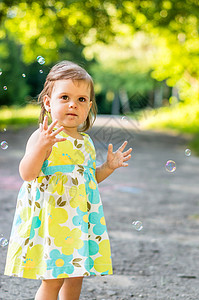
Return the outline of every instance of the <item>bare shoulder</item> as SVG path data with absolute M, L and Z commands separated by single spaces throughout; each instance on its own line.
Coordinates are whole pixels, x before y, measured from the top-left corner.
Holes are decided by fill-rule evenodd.
M 26 153 L 27 155 L 30 151 L 31 152 L 32 149 L 35 144 L 38 140 L 39 136 L 39 130 L 40 132 L 39 128 L 35 131 L 34 131 L 28 140 L 26 147 Z

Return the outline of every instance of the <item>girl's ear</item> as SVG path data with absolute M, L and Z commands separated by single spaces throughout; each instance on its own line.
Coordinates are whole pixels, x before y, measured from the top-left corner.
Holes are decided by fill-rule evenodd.
M 46 94 L 43 98 L 44 108 L 45 106 L 46 111 L 50 112 L 50 97 L 47 95 Z

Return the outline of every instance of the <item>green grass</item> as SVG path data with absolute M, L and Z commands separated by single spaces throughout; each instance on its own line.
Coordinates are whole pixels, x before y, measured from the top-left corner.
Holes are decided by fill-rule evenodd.
M 40 111 L 40 107 L 36 105 L 28 105 L 24 107 L 0 107 L 0 130 L 4 130 L 4 128 L 9 129 L 18 129 L 31 125 L 38 124 L 39 117 Z
M 199 155 L 199 134 L 195 135 L 194 137 L 190 143 L 190 150 L 191 148 L 198 157 Z
M 156 112 L 152 111 L 148 112 L 148 114 L 146 118 L 144 117 L 144 113 L 141 119 L 145 128 L 158 129 L 172 129 L 177 131 L 180 133 L 184 133 L 195 134 L 199 133 L 199 106 L 198 104 L 194 104 L 186 105 L 180 104 L 173 107 L 163 107 L 156 110 Z
M 149 129 L 166 131 L 171 130 L 178 133 L 191 135 L 192 139 L 189 146 L 193 153 L 199 156 L 199 103 L 184 104 L 180 103 L 172 107 L 164 107 L 160 108 L 155 111 L 143 111 L 140 117 L 141 124 L 143 129 Z

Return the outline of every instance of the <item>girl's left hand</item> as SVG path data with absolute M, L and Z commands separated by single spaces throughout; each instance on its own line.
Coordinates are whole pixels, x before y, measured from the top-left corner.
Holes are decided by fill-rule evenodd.
M 126 140 L 118 149 L 117 151 L 113 152 L 113 145 L 111 144 L 108 145 L 107 162 L 106 162 L 108 167 L 113 170 L 120 167 L 127 167 L 128 165 L 128 163 L 123 163 L 127 161 L 131 158 L 131 154 L 132 148 L 129 148 L 127 151 L 123 152 L 123 151 L 126 146 L 128 142 Z

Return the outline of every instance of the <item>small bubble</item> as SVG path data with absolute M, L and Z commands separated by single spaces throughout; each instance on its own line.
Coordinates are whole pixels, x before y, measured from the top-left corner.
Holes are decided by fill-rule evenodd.
M 0 240 L 0 246 L 3 247 L 7 246 L 8 244 L 8 240 L 5 238 L 1 237 Z
M 8 129 L 4 128 L 4 132 L 5 131 Z
M 42 75 L 43 71 L 42 69 L 38 71 L 40 72 L 38 73 L 41 73 Z
M 44 57 L 40 56 L 37 57 L 37 62 L 41 65 L 45 64 L 45 60 Z
M 176 163 L 173 161 L 172 160 L 168 160 L 165 166 L 166 170 L 167 171 L 171 173 L 175 171 L 176 169 Z
M 124 123 L 127 124 L 130 122 L 128 121 L 127 117 L 123 116 L 121 119 L 121 121 L 124 125 Z
M 24 74 L 23 72 L 22 77 L 25 78 L 26 76 L 25 72 Z
M 3 89 L 6 90 L 7 90 L 7 86 L 4 86 Z
M 6 141 L 2 141 L 1 143 L 1 147 L 4 151 L 5 150 L 8 148 L 8 143 Z
M 142 230 L 143 229 L 142 222 L 140 221 L 134 221 L 133 223 L 132 221 L 133 228 L 137 230 L 138 231 Z
M 186 149 L 185 151 L 185 155 L 189 157 L 190 155 L 191 157 L 191 150 L 190 149 Z
M 2 69 L 0 67 L 0 75 L 2 75 Z

